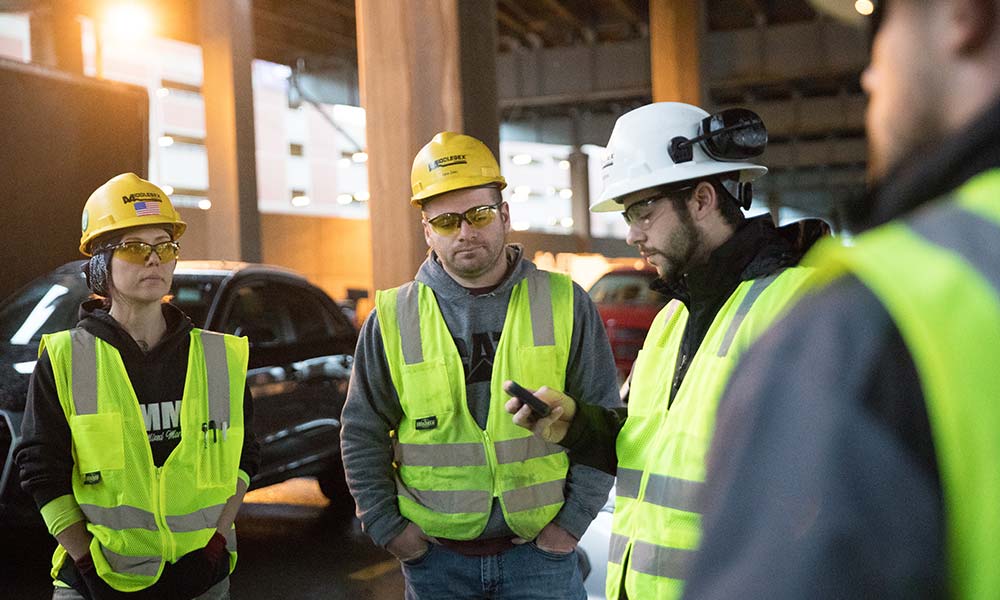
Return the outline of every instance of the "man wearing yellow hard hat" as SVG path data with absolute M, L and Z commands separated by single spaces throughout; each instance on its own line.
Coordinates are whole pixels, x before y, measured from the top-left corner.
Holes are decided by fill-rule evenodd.
M 17 456 L 23 488 L 35 498 L 50 532 L 59 542 L 53 558 L 54 600 L 102 599 L 126 597 L 228 599 L 229 576 L 236 562 L 235 516 L 249 483 L 259 466 L 259 449 L 252 432 L 252 402 L 246 383 L 248 340 L 198 329 L 178 308 L 162 300 L 170 290 L 185 224 L 161 188 L 130 173 L 113 178 L 89 196 L 82 213 L 80 251 L 90 258 L 84 269 L 89 287 L 97 297 L 81 305 L 81 320 L 76 328 L 43 336 L 30 386 Z
M 522 248 L 507 243 L 511 215 L 500 193 L 506 184 L 493 153 L 479 140 L 459 133 L 441 132 L 422 148 L 412 164 L 410 204 L 419 209 L 429 253 L 413 282 L 376 294 L 376 309 L 362 327 L 343 419 L 342 448 L 347 477 L 363 525 L 370 536 L 401 560 L 408 599 L 506 597 L 548 599 L 585 598 L 575 545 L 606 500 L 612 478 L 587 467 L 570 467 L 564 451 L 513 425 L 504 411 L 506 379 L 530 388 L 551 387 L 608 407 L 618 404 L 614 361 L 599 315 L 584 291 L 564 275 L 539 270 L 523 256 Z

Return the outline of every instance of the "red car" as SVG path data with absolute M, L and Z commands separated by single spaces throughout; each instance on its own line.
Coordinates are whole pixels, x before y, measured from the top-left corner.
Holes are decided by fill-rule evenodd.
M 627 267 L 618 267 L 605 274 L 592 285 L 588 293 L 596 305 L 606 329 L 618 370 L 620 382 L 624 382 L 630 371 L 653 319 L 666 302 L 665 297 L 649 288 L 649 284 L 658 276 L 654 268 L 648 267 L 638 269 Z

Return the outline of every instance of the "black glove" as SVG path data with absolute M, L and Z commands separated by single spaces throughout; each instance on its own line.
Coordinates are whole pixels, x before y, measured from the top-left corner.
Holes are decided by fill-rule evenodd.
M 202 594 L 229 575 L 229 558 L 224 537 L 217 531 L 205 547 L 188 553 L 166 569 L 160 581 L 165 587 L 171 600 L 189 600 Z

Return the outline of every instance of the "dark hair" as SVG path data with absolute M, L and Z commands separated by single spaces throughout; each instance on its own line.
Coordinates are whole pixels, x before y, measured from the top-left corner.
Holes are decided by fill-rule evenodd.
M 732 195 L 723 183 L 721 177 L 714 177 L 708 180 L 714 189 L 718 198 L 718 203 L 719 211 L 727 224 L 736 227 L 742 224 L 746 218 L 741 209 L 738 199 Z

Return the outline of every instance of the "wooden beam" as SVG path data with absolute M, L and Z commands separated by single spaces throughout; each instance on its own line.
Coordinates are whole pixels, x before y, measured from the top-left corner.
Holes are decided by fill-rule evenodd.
M 699 61 L 700 13 L 699 3 L 688 0 L 650 0 L 650 54 L 653 102 L 673 101 L 699 105 L 701 92 Z
M 296 19 L 283 15 L 273 13 L 260 9 L 254 9 L 254 16 L 267 23 L 311 36 L 317 39 L 326 40 L 332 47 L 351 48 L 356 48 L 356 40 L 351 37 Z
M 565 22 L 579 30 L 581 36 L 590 43 L 596 38 L 593 29 L 588 25 L 584 23 L 557 0 L 542 0 L 542 3 L 552 12 Z
M 635 27 L 639 25 L 642 21 L 637 13 L 627 0 L 611 0 L 611 7 L 632 26 Z

